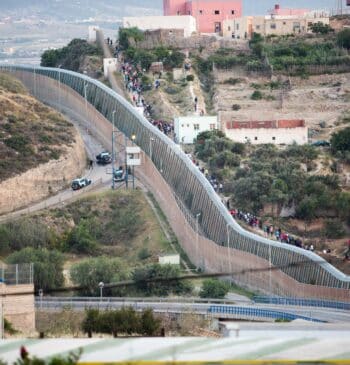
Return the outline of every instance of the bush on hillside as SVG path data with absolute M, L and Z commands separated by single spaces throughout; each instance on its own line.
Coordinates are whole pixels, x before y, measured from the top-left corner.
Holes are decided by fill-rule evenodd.
M 176 280 L 177 277 L 179 277 L 181 272 L 179 267 L 175 265 L 166 265 L 152 264 L 144 267 L 136 268 L 133 273 L 132 278 L 136 282 L 135 287 L 143 294 L 149 296 L 167 296 L 171 294 L 176 294 L 178 295 L 191 293 L 192 289 L 190 283 L 186 281 Z M 149 281 L 147 280 L 158 279 L 155 281 Z M 167 280 L 171 278 L 171 282 Z
M 200 293 L 200 297 L 203 298 L 221 299 L 225 298 L 225 297 L 229 291 L 230 285 L 227 283 L 223 281 L 215 279 L 207 279 L 203 281 Z
M 35 290 L 43 289 L 44 291 L 55 288 L 60 288 L 64 283 L 63 269 L 64 259 L 63 255 L 59 252 L 54 250 L 50 251 L 43 249 L 25 248 L 10 255 L 7 259 L 7 263 L 11 264 L 34 263 L 34 282 Z
M 88 259 L 82 261 L 72 266 L 70 272 L 70 276 L 73 283 L 83 288 L 81 293 L 84 295 L 98 296 L 100 293 L 98 283 L 103 282 L 106 284 L 123 280 L 128 279 L 128 271 L 123 262 L 118 258 L 109 258 L 101 255 L 100 257 Z M 106 288 L 102 291 L 104 296 L 109 296 L 113 293 L 111 289 Z
M 350 29 L 345 29 L 341 31 L 337 34 L 337 42 L 339 46 L 343 48 L 350 49 Z
M 81 39 L 73 39 L 68 45 L 60 49 L 54 50 L 50 50 L 46 51 L 42 54 L 41 61 L 41 66 L 48 67 L 59 67 L 70 70 L 74 71 L 78 71 L 82 61 L 85 56 L 101 55 L 101 52 L 97 46 L 89 43 L 85 40 Z

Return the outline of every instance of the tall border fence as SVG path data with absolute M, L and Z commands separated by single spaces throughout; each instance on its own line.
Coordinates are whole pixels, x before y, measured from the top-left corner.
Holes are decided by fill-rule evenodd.
M 3 283 L 7 285 L 24 285 L 33 284 L 33 275 L 34 273 L 33 268 L 33 264 L 20 264 L 10 265 L 0 264 L 0 283 Z
M 341 272 L 314 253 L 292 246 L 272 241 L 246 231 L 235 222 L 208 181 L 181 150 L 167 137 L 138 113 L 130 104 L 115 92 L 103 84 L 82 74 L 60 69 L 25 66 L 0 65 L 0 70 L 12 73 L 24 83 L 35 97 L 61 111 L 86 123 L 105 146 L 109 146 L 113 116 L 117 127 L 126 137 L 136 136 L 135 142 L 144 152 L 142 167 L 137 172 L 156 197 L 167 216 L 185 251 L 195 265 L 209 272 L 236 272 L 232 279 L 242 285 L 268 293 L 284 296 L 314 297 L 350 301 L 350 277 Z M 199 230 L 193 228 L 193 220 L 198 220 Z

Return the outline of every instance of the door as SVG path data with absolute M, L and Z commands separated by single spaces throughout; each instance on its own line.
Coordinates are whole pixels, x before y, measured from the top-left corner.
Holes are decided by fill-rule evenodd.
M 221 22 L 215 22 L 215 33 L 220 33 L 221 31 Z

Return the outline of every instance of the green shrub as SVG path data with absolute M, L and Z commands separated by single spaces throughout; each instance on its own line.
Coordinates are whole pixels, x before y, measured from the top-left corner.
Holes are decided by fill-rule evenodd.
M 341 31 L 337 34 L 337 42 L 339 46 L 343 48 L 350 49 L 350 29 L 345 29 Z
M 194 75 L 187 75 L 186 78 L 187 81 L 190 82 L 194 81 Z
M 186 281 L 176 280 L 176 278 L 180 276 L 180 268 L 175 265 L 167 265 L 154 264 L 135 269 L 133 273 L 133 280 L 136 282 L 135 287 L 143 294 L 149 296 L 167 296 L 171 294 L 176 294 L 178 295 L 190 293 L 192 290 L 190 283 Z M 147 281 L 153 279 L 157 279 L 154 281 Z M 168 281 L 169 278 L 173 280 Z
M 128 277 L 128 273 L 127 269 L 121 260 L 117 258 L 110 258 L 103 256 L 101 256 L 96 258 L 86 259 L 78 263 L 73 265 L 70 271 L 70 276 L 73 283 L 83 288 L 81 294 L 94 296 L 98 296 L 100 293 L 98 284 L 101 282 L 108 283 L 124 280 Z M 103 295 L 108 296 L 112 295 L 112 290 L 104 287 L 103 291 Z
M 332 219 L 334 220 L 328 220 L 325 222 L 324 233 L 325 237 L 329 238 L 330 239 L 337 239 L 342 238 L 345 236 L 345 232 L 344 227 L 342 222 L 336 219 Z
M 98 248 L 97 242 L 95 240 L 91 235 L 89 231 L 89 226 L 87 221 L 81 220 L 78 226 L 74 227 L 68 235 L 66 242 L 66 249 L 70 252 L 78 254 L 89 254 L 91 255 L 96 253 Z
M 22 153 L 26 151 L 27 149 L 27 147 L 30 142 L 29 138 L 24 136 L 18 135 L 13 135 L 13 136 L 8 138 L 4 140 L 4 143 L 9 147 L 17 151 Z
M 138 258 L 141 260 L 145 260 L 152 256 L 152 254 L 147 247 L 143 247 L 143 249 L 142 247 L 138 253 Z
M 255 90 L 251 96 L 251 99 L 254 100 L 261 100 L 263 97 L 263 95 L 259 90 Z
M 80 64 L 86 55 L 101 55 L 101 52 L 97 46 L 89 43 L 85 40 L 81 39 L 73 39 L 68 45 L 60 49 L 54 50 L 50 50 L 46 51 L 42 54 L 41 61 L 41 66 L 50 67 L 57 67 L 59 66 L 65 69 L 75 71 L 79 71 Z
M 331 146 L 333 153 L 337 153 L 338 151 L 342 152 L 346 151 L 350 151 L 350 127 L 348 127 L 338 132 L 333 134 L 330 141 L 331 142 Z
M 203 281 L 202 287 L 199 295 L 202 298 L 223 299 L 226 296 L 229 291 L 230 285 L 223 281 L 215 279 L 207 279 Z
M 238 104 L 233 104 L 232 106 L 232 110 L 235 111 L 237 111 L 241 109 L 241 106 Z
M 224 84 L 235 85 L 240 83 L 244 81 L 243 79 L 239 78 L 230 78 L 228 79 L 223 82 Z

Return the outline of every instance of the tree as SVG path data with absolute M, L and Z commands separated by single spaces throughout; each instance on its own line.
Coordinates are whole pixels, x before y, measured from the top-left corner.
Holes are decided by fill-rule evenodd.
M 225 297 L 229 291 L 230 285 L 225 282 L 220 280 L 214 279 L 207 279 L 203 281 L 203 282 L 201 290 L 199 294 L 201 298 L 210 298 L 221 299 Z
M 339 46 L 348 49 L 350 49 L 350 29 L 345 29 L 343 30 L 337 34 L 337 42 Z
M 100 282 L 109 283 L 127 279 L 128 275 L 126 268 L 120 259 L 116 258 L 110 258 L 103 256 L 95 258 L 87 259 L 82 261 L 72 266 L 70 272 L 70 276 L 73 283 L 84 288 L 82 292 L 85 295 L 99 295 L 99 289 L 98 285 Z M 107 296 L 111 294 L 111 290 L 105 287 L 103 294 Z
M 168 281 L 167 279 L 179 277 L 180 275 L 180 270 L 179 266 L 173 265 L 167 264 L 169 265 L 152 264 L 147 266 L 135 269 L 133 276 L 133 280 L 136 281 L 136 288 L 146 295 L 151 296 L 167 296 L 171 293 L 176 294 L 185 294 L 191 292 L 192 289 L 190 284 L 188 282 L 179 280 L 174 280 Z M 160 279 L 160 281 L 148 281 L 153 279 Z
M 1 225 L 0 228 L 0 256 L 4 256 L 8 254 L 10 251 L 10 244 L 11 240 L 10 239 L 10 235 L 7 228 L 5 226 Z
M 148 308 L 143 311 L 141 315 L 140 322 L 140 332 L 142 335 L 151 336 L 155 336 L 159 331 L 160 326 L 161 322 L 160 319 L 154 317 L 154 314 L 152 309 Z
M 100 314 L 98 309 L 96 309 L 90 308 L 85 310 L 85 317 L 82 323 L 82 332 L 87 333 L 89 338 L 91 338 L 93 332 L 97 331 L 99 322 L 99 318 Z
M 311 29 L 312 33 L 319 34 L 327 34 L 331 32 L 334 32 L 334 29 L 330 27 L 330 25 L 329 24 L 325 24 L 321 22 L 317 22 L 310 25 L 310 31 Z
M 66 242 L 66 246 L 67 250 L 73 253 L 80 254 L 92 254 L 96 253 L 98 247 L 97 243 L 90 234 L 89 230 L 89 226 L 86 224 L 85 220 L 81 220 L 78 226 L 74 227 L 68 235 Z
M 350 151 L 350 127 L 348 127 L 338 132 L 333 134 L 331 138 L 331 144 L 332 152 L 335 153 L 339 151 L 341 152 Z
M 60 288 L 64 283 L 63 269 L 64 259 L 63 255 L 59 252 L 54 250 L 49 252 L 47 249 L 40 249 L 26 248 L 12 254 L 7 259 L 8 264 L 34 263 L 34 282 L 35 290 L 43 289 L 44 291 L 49 289 Z
M 119 43 L 123 50 L 127 50 L 130 46 L 130 41 L 133 41 L 134 44 L 136 44 L 144 39 L 144 35 L 142 31 L 136 27 L 131 27 L 133 28 L 119 28 L 119 33 L 118 37 Z

